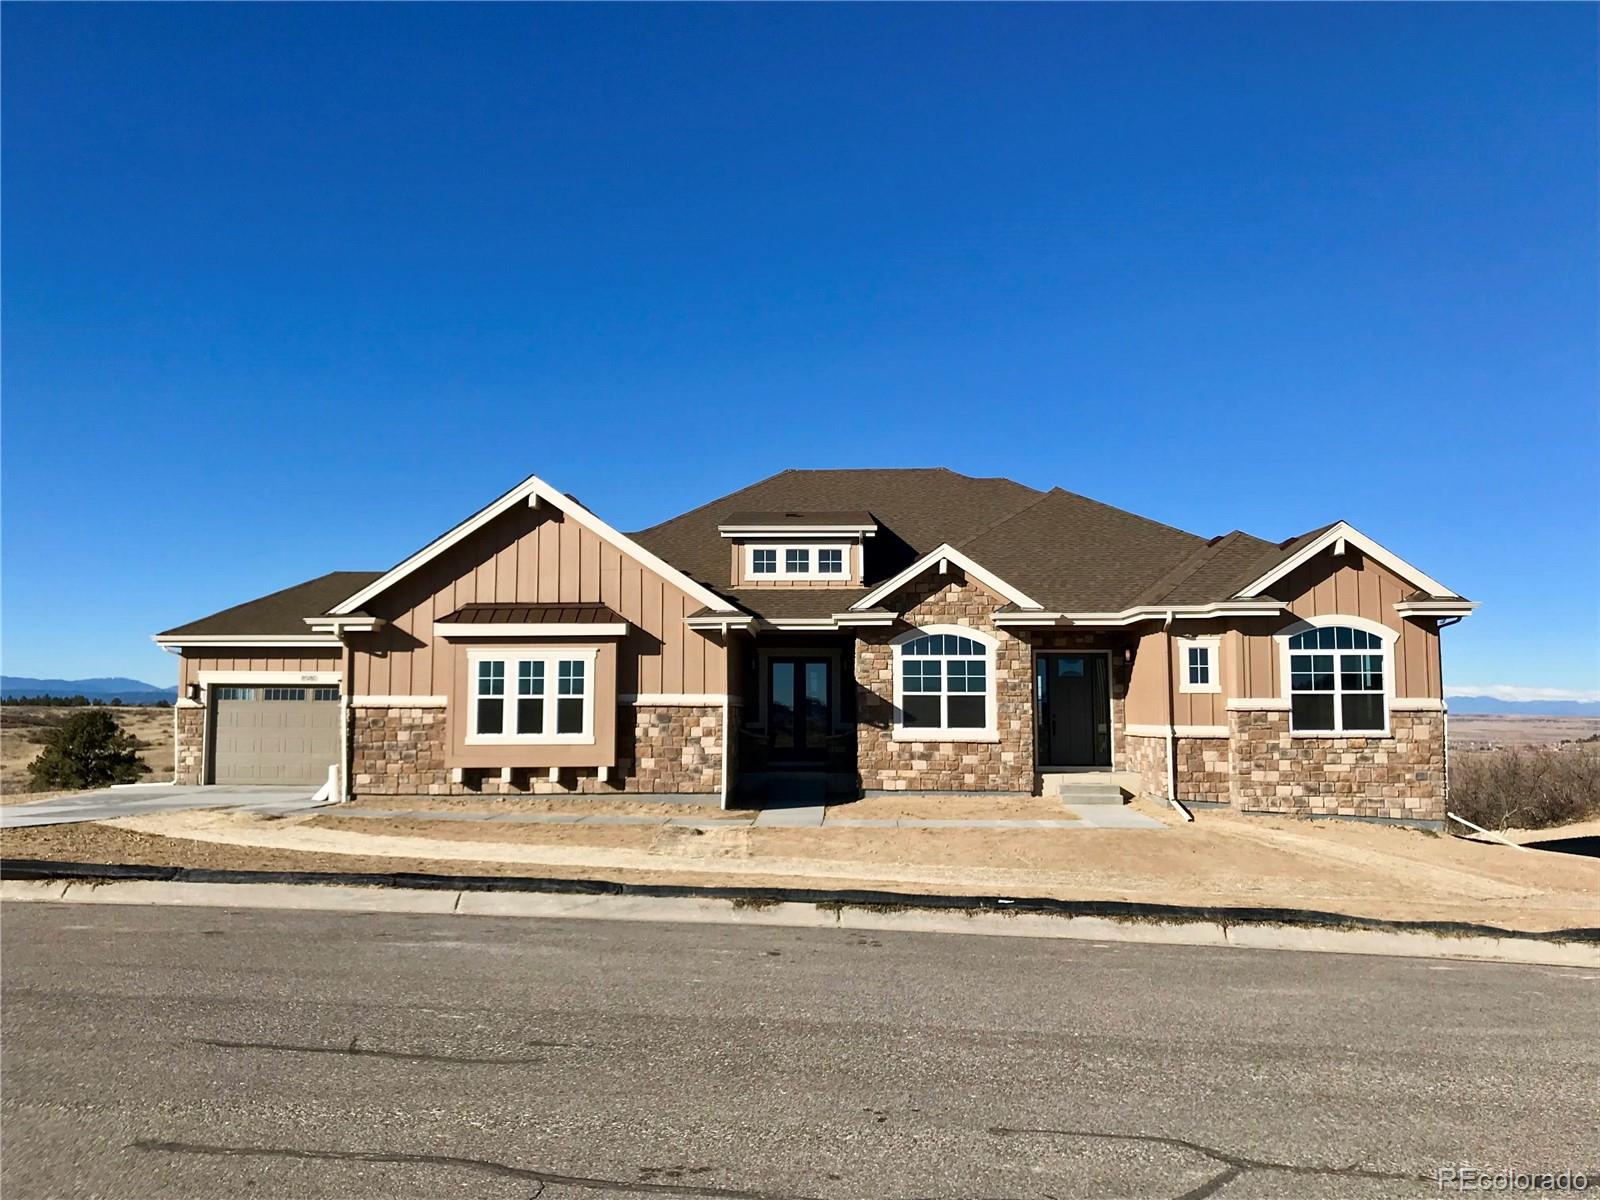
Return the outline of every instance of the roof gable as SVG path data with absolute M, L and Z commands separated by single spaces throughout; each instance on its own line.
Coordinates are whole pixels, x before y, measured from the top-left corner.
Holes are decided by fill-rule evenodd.
M 1260 573 L 1239 588 L 1236 595 L 1245 598 L 1261 596 L 1269 588 L 1325 551 L 1341 552 L 1345 545 L 1353 546 L 1403 580 L 1435 599 L 1462 599 L 1457 594 L 1342 520 L 1319 531 L 1313 531 L 1288 543 L 1277 558 Z
M 327 611 L 334 616 L 350 614 L 511 509 L 522 504 L 545 504 L 578 522 L 606 542 L 666 580 L 712 611 L 735 612 L 733 604 L 625 535 L 618 532 L 571 497 L 560 493 L 535 475 L 530 477 Z

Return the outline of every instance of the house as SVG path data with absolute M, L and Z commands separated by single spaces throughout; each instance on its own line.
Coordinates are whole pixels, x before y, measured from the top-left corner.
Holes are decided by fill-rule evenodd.
M 330 772 L 345 796 L 580 794 L 692 795 L 755 804 L 774 787 L 842 797 L 892 791 L 1038 793 L 1063 772 L 1131 771 L 1145 794 L 1253 811 L 1436 823 L 1445 815 L 1446 755 L 1440 633 L 1475 605 L 1342 521 L 1278 543 L 1237 531 L 1207 539 L 1067 492 L 939 470 L 788 470 L 641 532 L 623 535 L 577 501 L 532 476 L 386 572 L 333 572 L 156 635 L 181 661 L 176 770 L 181 783 L 321 782 Z

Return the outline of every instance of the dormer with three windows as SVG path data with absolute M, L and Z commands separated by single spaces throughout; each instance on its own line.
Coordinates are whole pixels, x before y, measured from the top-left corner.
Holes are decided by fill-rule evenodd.
M 719 534 L 731 544 L 731 583 L 733 587 L 862 586 L 864 541 L 876 534 L 879 525 L 869 512 L 757 512 L 733 514 L 718 526 Z

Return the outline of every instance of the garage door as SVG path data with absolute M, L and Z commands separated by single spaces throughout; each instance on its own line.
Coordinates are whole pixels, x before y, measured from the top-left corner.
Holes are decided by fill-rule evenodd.
M 213 781 L 219 784 L 321 784 L 337 759 L 339 720 L 338 688 L 331 687 L 266 687 L 234 686 L 214 688 Z

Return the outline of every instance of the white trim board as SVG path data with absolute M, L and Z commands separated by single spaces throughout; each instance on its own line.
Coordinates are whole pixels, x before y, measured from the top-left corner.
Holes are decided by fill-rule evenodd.
M 151 639 L 159 646 L 170 651 L 180 651 L 185 648 L 241 647 L 260 648 L 339 648 L 341 644 L 336 636 L 300 635 L 156 635 Z
M 618 694 L 618 703 L 624 705 L 671 706 L 718 706 L 730 701 L 737 703 L 741 702 L 736 698 L 731 698 L 725 693 L 678 694 L 673 693 L 642 693 L 638 694 Z
M 342 671 L 316 671 L 310 672 L 271 670 L 202 670 L 196 673 L 196 681 L 202 686 L 252 683 L 267 686 L 291 685 L 324 686 L 341 684 L 343 676 Z
M 1231 698 L 1225 702 L 1226 711 L 1289 711 L 1291 707 L 1290 700 L 1281 698 L 1260 697 L 1258 698 Z
M 1345 522 L 1341 521 L 1236 593 L 1240 597 L 1253 597 L 1330 548 L 1342 553 L 1345 545 L 1354 545 L 1365 555 L 1439 599 L 1461 600 L 1457 594 Z
M 921 558 L 850 606 L 852 612 L 873 608 L 901 587 L 927 570 L 936 567 L 943 573 L 948 563 L 953 563 L 990 590 L 1025 609 L 1040 610 L 1042 606 L 1024 593 L 988 570 L 971 558 L 946 543 L 939 546 Z
M 403 708 L 446 707 L 448 702 L 447 696 L 441 695 L 354 695 L 349 697 L 350 707 Z
M 1231 600 L 1198 605 L 1176 606 L 1140 606 L 1116 612 L 1049 612 L 1045 611 L 997 614 L 993 621 L 1000 627 L 1115 626 L 1124 626 L 1150 620 L 1161 620 L 1170 616 L 1176 620 L 1199 620 L 1224 617 L 1261 617 L 1278 615 L 1284 607 L 1276 601 L 1247 601 Z
M 363 605 L 513 507 L 525 503 L 535 507 L 543 503 L 571 518 L 620 551 L 671 583 L 706 607 L 717 612 L 737 612 L 733 605 L 613 528 L 590 511 L 553 488 L 535 475 L 530 475 L 526 480 L 433 541 L 370 584 L 331 609 L 330 616 L 351 614 Z

